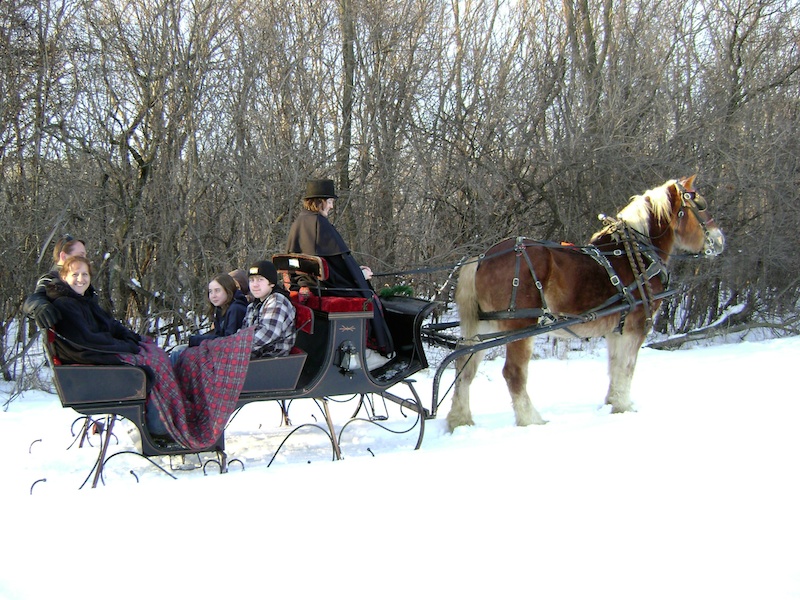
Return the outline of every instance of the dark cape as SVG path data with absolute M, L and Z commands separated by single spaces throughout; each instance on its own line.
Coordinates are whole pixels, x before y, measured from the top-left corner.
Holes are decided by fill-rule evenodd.
M 46 284 L 47 299 L 58 308 L 62 316 L 54 328 L 61 338 L 57 337 L 54 343 L 57 355 L 66 364 L 74 363 L 83 364 L 123 364 L 117 354 L 139 352 L 135 334 L 119 322 L 114 319 L 100 307 L 94 295 L 90 296 L 76 294 L 64 281 L 57 279 Z
M 352 256 L 351 252 L 344 240 L 327 218 L 303 208 L 290 229 L 287 244 L 287 253 L 300 253 L 324 257 L 328 263 L 329 275 L 327 280 L 321 284 L 328 289 L 337 289 L 327 295 L 358 297 L 370 297 L 373 289 L 365 279 L 359 265 Z M 317 286 L 315 281 L 309 287 Z
M 292 283 L 298 286 L 306 286 L 314 293 L 321 287 L 321 294 L 326 295 L 369 298 L 373 303 L 374 316 L 370 330 L 372 346 L 382 354 L 388 355 L 393 352 L 392 340 L 383 315 L 383 308 L 377 295 L 363 274 L 359 265 L 353 257 L 349 248 L 340 234 L 325 216 L 303 208 L 290 229 L 286 249 L 287 253 L 299 253 L 319 256 L 325 258 L 328 265 L 328 277 L 323 283 L 300 278 Z

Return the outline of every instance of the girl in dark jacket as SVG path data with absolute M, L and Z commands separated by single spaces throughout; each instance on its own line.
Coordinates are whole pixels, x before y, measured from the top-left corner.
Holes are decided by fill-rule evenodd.
M 241 327 L 247 308 L 248 302 L 245 296 L 239 289 L 234 279 L 228 274 L 222 273 L 215 276 L 208 285 L 208 296 L 210 307 L 210 315 L 214 323 L 214 328 L 209 333 L 194 335 L 189 338 L 189 347 L 198 346 L 202 341 L 230 335 L 237 332 Z

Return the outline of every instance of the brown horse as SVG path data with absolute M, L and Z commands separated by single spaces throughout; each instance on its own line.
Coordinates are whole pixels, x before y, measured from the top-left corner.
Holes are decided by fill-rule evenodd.
M 668 286 L 666 267 L 674 249 L 713 256 L 721 252 L 724 246 L 724 236 L 707 211 L 706 201 L 693 189 L 695 175 L 687 179 L 668 181 L 659 187 L 634 197 L 615 219 L 605 218 L 605 227 L 591 237 L 590 245 L 581 247 L 516 238 L 500 242 L 480 257 L 468 262 L 460 271 L 456 294 L 462 338 L 469 344 L 479 341 L 481 335 L 496 332 L 512 334 L 516 331 L 548 322 L 557 325 L 553 330 L 556 335 L 586 338 L 606 336 L 610 381 L 605 401 L 615 413 L 633 410 L 629 393 L 639 350 L 652 324 L 652 317 L 662 301 L 657 297 Z M 532 351 L 532 336 L 507 343 L 503 372 L 512 400 L 517 425 L 541 424 L 545 422 L 532 404 L 526 389 L 529 363 Z M 450 432 L 460 425 L 474 425 L 469 405 L 469 389 L 485 350 L 457 357 L 454 395 L 447 421 Z M 571 318 L 571 325 L 565 329 L 557 328 L 559 321 Z

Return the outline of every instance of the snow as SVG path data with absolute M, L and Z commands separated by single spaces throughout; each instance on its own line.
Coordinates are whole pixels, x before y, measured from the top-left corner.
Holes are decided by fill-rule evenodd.
M 607 383 L 604 349 L 591 347 L 532 362 L 529 390 L 548 425 L 516 428 L 501 373 L 502 358 L 484 361 L 472 390 L 476 426 L 445 432 L 446 400 L 435 420 L 426 421 L 422 449 L 413 451 L 416 434 L 388 435 L 369 422 L 349 425 L 343 439 L 344 460 L 333 461 L 319 429 L 300 430 L 267 469 L 280 430 L 275 402 L 249 405 L 232 422 L 226 437 L 229 457 L 242 459 L 223 475 L 213 468 L 173 471 L 176 481 L 132 454 L 109 460 L 104 486 L 79 490 L 96 456 L 96 448 L 71 446 L 70 427 L 78 414 L 61 407 L 55 395 L 30 391 L 0 414 L 0 450 L 4 458 L 0 558 L 0 599 L 81 598 L 339 598 L 750 599 L 800 598 L 800 493 L 798 483 L 800 403 L 794 384 L 800 357 L 800 337 L 667 351 L 642 349 L 632 389 L 638 412 L 613 416 L 600 407 Z M 434 368 L 414 376 L 422 400 L 429 404 Z M 133 446 L 122 422 L 114 452 Z M 405 427 L 406 421 L 392 404 L 387 425 Z M 315 405 L 294 403 L 291 416 L 317 412 Z M 342 424 L 354 406 L 334 405 L 336 421 Z M 445 390 L 454 376 L 449 370 L 442 379 Z

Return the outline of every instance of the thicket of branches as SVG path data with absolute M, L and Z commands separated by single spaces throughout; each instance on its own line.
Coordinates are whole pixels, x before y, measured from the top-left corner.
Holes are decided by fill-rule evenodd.
M 661 312 L 660 330 L 682 332 L 712 323 L 736 305 L 738 323 L 763 322 L 788 327 L 797 308 L 800 262 L 795 250 L 800 216 L 800 50 L 800 5 L 790 0 L 565 0 L 292 0 L 3 0 L 0 7 L 0 256 L 2 368 L 9 378 L 27 338 L 23 327 L 15 338 L 22 301 L 49 266 L 53 238 L 67 232 L 85 239 L 98 272 L 95 282 L 108 309 L 142 331 L 194 325 L 206 302 L 206 284 L 213 275 L 281 251 L 307 177 L 334 177 L 341 194 L 334 221 L 360 259 L 379 273 L 442 266 L 442 270 L 405 277 L 421 297 L 440 287 L 457 259 L 511 235 L 584 241 L 600 226 L 595 215 L 619 210 L 631 196 L 672 178 L 698 173 L 697 184 L 729 238 L 727 252 L 714 261 L 680 263 L 676 273 L 688 292 Z M 397 284 L 396 277 L 383 277 L 377 284 Z

